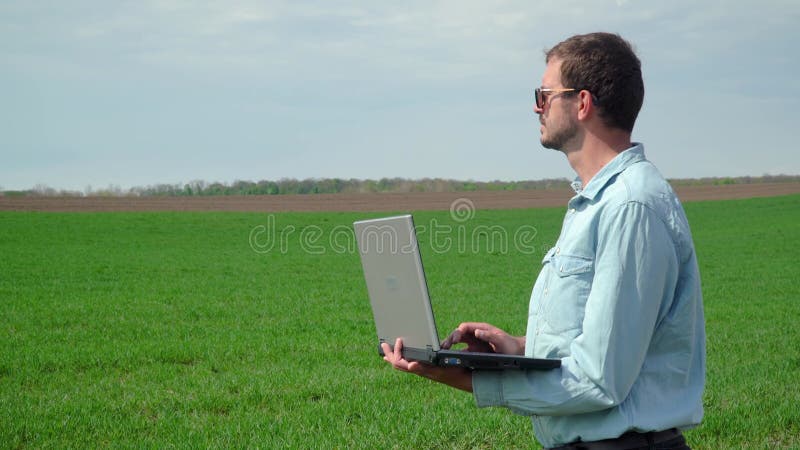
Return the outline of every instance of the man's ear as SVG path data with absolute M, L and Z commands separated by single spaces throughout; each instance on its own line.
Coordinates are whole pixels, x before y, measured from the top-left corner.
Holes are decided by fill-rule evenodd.
M 586 90 L 581 90 L 578 94 L 578 98 L 579 102 L 578 107 L 578 120 L 587 120 L 593 116 L 596 112 L 591 93 Z

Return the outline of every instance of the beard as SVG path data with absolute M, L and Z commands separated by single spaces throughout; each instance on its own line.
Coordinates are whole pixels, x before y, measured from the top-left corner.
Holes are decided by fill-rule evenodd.
M 552 128 L 545 127 L 545 133 L 542 134 L 541 139 L 541 145 L 546 148 L 563 151 L 565 151 L 568 143 L 578 135 L 578 124 L 573 120 L 569 119 Z

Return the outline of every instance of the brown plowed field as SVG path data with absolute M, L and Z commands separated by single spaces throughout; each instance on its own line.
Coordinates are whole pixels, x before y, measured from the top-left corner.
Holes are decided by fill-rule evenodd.
M 196 197 L 20 197 L 0 196 L 0 210 L 80 212 L 105 211 L 236 211 L 249 212 L 316 211 L 389 211 L 448 210 L 457 200 L 468 199 L 476 209 L 502 209 L 564 206 L 574 193 L 569 189 L 536 190 L 492 192 L 394 193 L 374 194 L 328 194 Z M 714 200 L 777 196 L 800 193 L 800 182 L 725 185 L 679 186 L 675 189 L 682 201 Z

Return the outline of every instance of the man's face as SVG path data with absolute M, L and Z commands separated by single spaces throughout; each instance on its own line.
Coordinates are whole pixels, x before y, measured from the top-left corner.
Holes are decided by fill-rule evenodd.
M 545 95 L 543 107 L 534 109 L 539 114 L 541 126 L 541 143 L 543 147 L 567 152 L 571 142 L 577 137 L 579 129 L 577 120 L 575 116 L 575 100 L 573 95 L 565 95 L 561 93 L 550 93 Z M 551 59 L 547 65 L 542 78 L 542 88 L 550 89 L 573 88 L 573 86 L 563 86 L 561 82 L 561 59 Z

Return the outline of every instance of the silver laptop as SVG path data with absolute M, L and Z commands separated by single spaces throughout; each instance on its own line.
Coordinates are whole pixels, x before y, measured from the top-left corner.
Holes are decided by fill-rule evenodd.
M 411 214 L 354 222 L 354 228 L 378 336 L 379 353 L 383 355 L 380 344 L 386 342 L 392 347 L 399 336 L 403 339 L 403 356 L 407 359 L 443 366 L 459 366 L 474 369 L 548 369 L 560 367 L 561 361 L 557 359 L 541 359 L 493 353 L 483 353 L 441 349 L 428 291 L 413 220 Z

